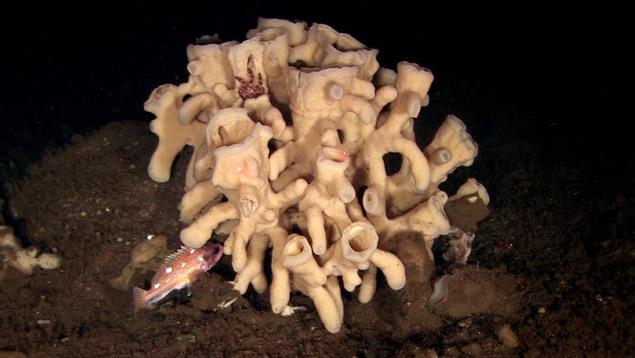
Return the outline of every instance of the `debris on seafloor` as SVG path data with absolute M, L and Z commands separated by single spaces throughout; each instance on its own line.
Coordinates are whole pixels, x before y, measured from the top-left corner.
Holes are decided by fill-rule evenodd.
M 520 297 L 517 291 L 518 283 L 517 279 L 499 270 L 486 270 L 471 266 L 464 266 L 452 273 L 444 275 L 435 283 L 433 292 L 429 299 L 430 306 L 435 313 L 450 317 L 459 319 L 486 312 L 507 317 L 514 317 L 517 313 Z
M 149 236 L 149 239 L 142 242 L 134 247 L 131 252 L 129 263 L 125 266 L 117 277 L 110 280 L 111 286 L 119 290 L 126 291 L 130 289 L 130 283 L 133 277 L 136 272 L 143 273 L 150 271 L 155 271 L 160 265 L 163 258 L 167 256 L 169 252 L 167 248 L 167 237 L 164 235 Z
M 457 191 L 455 195 L 449 198 L 444 208 L 452 228 L 448 234 L 449 241 L 449 245 L 443 257 L 447 262 L 454 263 L 461 265 L 466 265 L 472 250 L 472 245 L 475 239 L 478 223 L 488 217 L 491 212 L 488 206 L 490 200 L 489 195 L 484 186 L 473 178 L 469 178 Z
M 0 228 L 0 281 L 5 277 L 6 271 L 9 267 L 13 267 L 22 273 L 27 275 L 31 275 L 36 267 L 47 270 L 59 268 L 61 261 L 60 256 L 52 253 L 43 253 L 35 247 L 25 248 L 19 243 L 11 227 L 2 225 Z

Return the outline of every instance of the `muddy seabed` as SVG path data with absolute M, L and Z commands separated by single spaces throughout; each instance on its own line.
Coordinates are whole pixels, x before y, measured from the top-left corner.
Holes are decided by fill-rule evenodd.
M 351 293 L 345 295 L 345 322 L 340 334 L 327 333 L 308 299 L 299 295 L 292 296 L 292 303 L 310 308 L 287 318 L 270 313 L 267 295 L 259 296 L 251 290 L 227 310 L 216 307 L 231 291 L 225 281 L 234 278 L 228 257 L 190 288 L 191 296 L 179 293 L 155 310 L 132 315 L 131 293 L 115 290 L 109 283 L 129 260 L 131 249 L 151 235 L 166 234 L 172 249 L 178 248 L 178 209 L 187 157 L 179 157 L 171 182 L 160 184 L 150 181 L 145 169 L 157 141 L 142 122 L 116 122 L 87 137 L 76 136 L 67 147 L 45 155 L 41 162 L 31 168 L 26 179 L 8 185 L 5 216 L 23 241 L 60 254 L 63 259 L 61 270 L 39 271 L 28 277 L 10 269 L 0 286 L 0 358 L 18 351 L 34 357 L 151 356 L 155 357 L 242 356 L 278 356 L 407 357 L 456 356 L 627 356 L 633 353 L 633 257 L 635 252 L 622 199 L 607 195 L 575 196 L 593 185 L 579 174 L 580 168 L 509 165 L 514 159 L 502 148 L 481 154 L 498 158 L 496 162 L 475 162 L 484 172 L 475 176 L 487 186 L 493 198 L 493 214 L 481 224 L 468 267 L 433 267 L 429 261 L 408 269 L 408 286 L 394 293 L 381 281 L 373 302 L 362 306 Z M 430 310 L 425 299 L 431 289 L 424 278 L 437 276 L 450 270 L 459 283 L 440 309 Z M 508 324 L 517 337 L 517 348 L 496 333 Z M 153 273 L 135 275 L 133 285 L 145 287 Z M 595 234 L 605 238 L 588 239 Z

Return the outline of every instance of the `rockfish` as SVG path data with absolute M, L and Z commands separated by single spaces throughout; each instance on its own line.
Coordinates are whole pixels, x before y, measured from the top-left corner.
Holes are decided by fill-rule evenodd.
M 200 248 L 195 249 L 183 246 L 177 251 L 167 256 L 152 279 L 151 288 L 146 290 L 136 287 L 133 290 L 133 299 L 135 312 L 142 308 L 152 308 L 154 304 L 166 296 L 172 291 L 181 289 L 187 287 L 197 280 L 200 276 L 212 268 L 221 258 L 223 254 L 223 248 L 222 244 L 214 243 L 208 243 Z

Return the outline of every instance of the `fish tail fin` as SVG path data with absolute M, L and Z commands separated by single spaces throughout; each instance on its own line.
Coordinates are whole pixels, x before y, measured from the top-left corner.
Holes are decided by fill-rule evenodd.
M 149 308 L 150 306 L 147 301 L 146 297 L 147 291 L 137 287 L 133 287 L 133 298 L 134 310 L 135 314 L 139 309 L 145 308 Z

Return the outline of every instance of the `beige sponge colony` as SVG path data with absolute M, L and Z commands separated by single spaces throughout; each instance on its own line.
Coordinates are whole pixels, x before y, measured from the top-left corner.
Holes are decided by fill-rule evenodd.
M 185 193 L 179 206 L 181 221 L 186 224 L 179 237 L 188 247 L 202 247 L 215 231 L 227 233 L 225 252 L 232 257 L 232 267 L 237 274 L 233 286 L 243 294 L 250 285 L 260 294 L 268 289 L 273 313 L 288 313 L 290 293 L 294 290 L 311 297 L 327 331 L 338 332 L 343 322 L 343 303 L 340 291 L 340 277 L 345 291 L 357 291 L 360 302 L 370 302 L 375 292 L 377 271 L 382 271 L 390 288 L 400 290 L 406 283 L 405 268 L 399 257 L 382 249 L 403 230 L 419 232 L 422 244 L 430 248 L 434 239 L 452 230 L 443 208 L 449 197 L 438 187 L 457 167 L 471 165 L 479 150 L 459 118 L 449 115 L 428 146 L 422 149 L 415 143 L 414 121 L 429 101 L 428 92 L 434 77 L 430 71 L 413 63 L 400 62 L 395 71 L 379 67 L 377 51 L 326 25 L 260 18 L 257 27 L 247 33 L 247 41 L 190 45 L 187 49 L 189 81 L 180 85 L 164 84 L 153 91 L 144 107 L 156 116 L 149 128 L 160 138 L 147 172 L 157 182 L 169 181 L 172 162 L 185 145 L 194 147 L 185 179 Z M 383 158 L 388 152 L 401 154 L 401 168 L 392 175 L 387 174 Z M 482 186 L 473 180 L 456 195 L 488 195 Z M 270 281 L 265 275 L 264 262 L 268 249 L 272 256 Z

